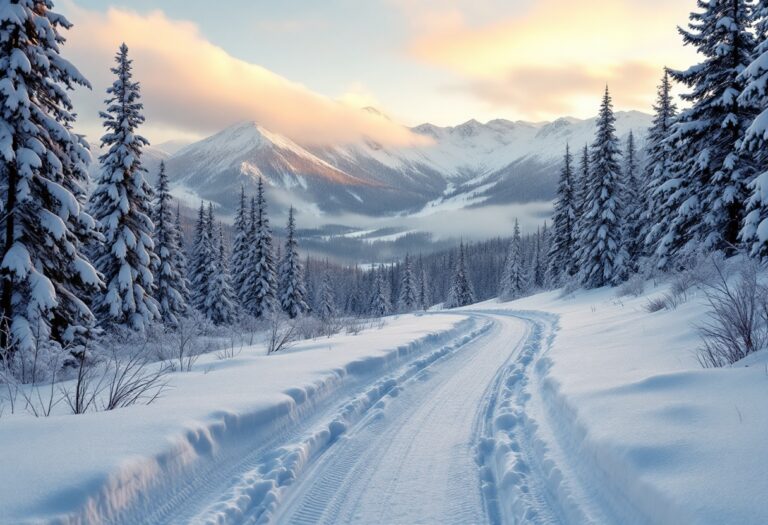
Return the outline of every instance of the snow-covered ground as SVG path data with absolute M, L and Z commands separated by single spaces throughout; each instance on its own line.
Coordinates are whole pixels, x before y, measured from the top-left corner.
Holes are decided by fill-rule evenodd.
M 551 520 L 572 523 L 678 523 L 746 524 L 768 523 L 768 475 L 768 448 L 764 447 L 768 429 L 768 354 L 762 351 L 729 368 L 701 369 L 694 352 L 700 341 L 697 329 L 707 310 L 702 292 L 691 289 L 688 300 L 676 309 L 650 313 L 645 310 L 648 300 L 665 292 L 667 287 L 647 285 L 643 296 L 617 298 L 614 290 L 581 291 L 565 299 L 556 291 L 508 303 L 486 302 L 471 309 L 506 309 L 532 321 L 540 333 L 530 344 L 531 366 L 522 365 L 511 373 L 494 426 L 484 445 L 498 491 L 501 514 L 506 518 L 526 516 L 534 522 Z
M 262 347 L 247 348 L 234 359 L 219 360 L 214 354 L 200 358 L 191 372 L 170 375 L 170 388 L 155 404 L 75 416 L 62 414 L 37 419 L 18 410 L 16 415 L 5 414 L 0 420 L 0 523 L 44 522 L 73 523 L 136 522 L 157 523 L 168 519 L 163 506 L 181 501 L 197 480 L 209 487 L 228 480 L 228 475 L 245 470 L 244 463 L 258 465 L 267 460 L 278 461 L 274 451 L 290 442 L 308 454 L 336 437 L 357 412 L 370 408 L 363 402 L 346 412 L 348 404 L 360 395 L 371 404 L 396 386 L 397 370 L 440 351 L 478 328 L 476 320 L 454 315 L 419 317 L 410 315 L 390 320 L 384 328 L 304 342 L 283 353 L 266 356 Z M 304 432 L 310 432 L 314 443 L 299 445 Z M 392 382 L 381 385 L 376 382 L 391 374 Z M 291 454 L 282 461 L 296 461 Z M 252 507 L 259 504 L 251 494 Z
M 768 355 L 760 353 L 731 368 L 702 370 L 693 351 L 699 343 L 696 326 L 707 312 L 702 293 L 693 289 L 676 309 L 647 313 L 647 301 L 667 291 L 648 282 L 642 296 L 617 298 L 615 290 L 580 291 L 562 299 L 557 291 L 507 303 L 489 301 L 459 311 L 390 318 L 384 328 L 301 343 L 286 353 L 266 357 L 258 346 L 233 359 L 202 358 L 191 372 L 172 375 L 172 389 L 153 405 L 78 416 L 60 415 L 37 419 L 25 414 L 0 418 L 0 522 L 119 523 L 617 523 L 768 523 L 768 449 L 763 445 L 768 432 Z

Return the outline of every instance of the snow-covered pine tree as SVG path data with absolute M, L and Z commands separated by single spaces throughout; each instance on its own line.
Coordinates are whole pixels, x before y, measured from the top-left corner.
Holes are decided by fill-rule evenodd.
M 423 310 L 428 310 L 431 305 L 432 305 L 431 300 L 430 285 L 427 279 L 426 269 L 421 255 L 420 255 L 417 267 L 419 276 L 418 285 L 418 301 L 419 307 Z
M 575 186 L 574 195 L 576 214 L 576 220 L 575 227 L 576 233 L 575 238 L 579 237 L 578 232 L 581 218 L 583 214 L 586 204 L 587 190 L 590 178 L 590 171 L 589 148 L 585 143 L 581 156 L 578 173 L 575 178 Z M 578 266 L 578 260 L 574 263 Z
M 317 307 L 317 316 L 324 322 L 328 322 L 336 317 L 337 311 L 336 302 L 331 281 L 330 272 L 326 271 L 321 283 L 320 288 L 319 299 Z
M 135 131 L 144 122 L 139 83 L 132 80 L 132 62 L 128 57 L 128 47 L 122 43 L 115 58 L 117 66 L 110 70 L 118 77 L 108 89 L 107 110 L 99 114 L 107 131 L 101 138 L 102 146 L 109 148 L 100 158 L 101 170 L 89 203 L 91 214 L 98 222 L 104 241 L 95 245 L 95 265 L 104 277 L 106 292 L 96 296 L 93 304 L 101 324 L 127 326 L 140 331 L 147 328 L 152 321 L 160 317 L 159 306 L 151 294 L 154 284 L 152 269 L 158 266 L 152 238 L 154 226 L 150 217 L 152 190 L 144 176 L 145 171 L 141 164 L 142 148 L 149 143 Z
M 638 176 L 638 164 L 637 151 L 633 132 L 629 131 L 624 158 L 624 168 L 623 172 L 624 180 L 624 194 L 622 199 L 624 204 L 623 217 L 622 245 L 627 255 L 627 261 L 624 268 L 627 274 L 636 272 L 639 268 L 638 260 L 642 255 L 641 223 L 644 210 L 644 200 L 642 196 L 644 192 Z
M 87 165 L 90 159 L 86 142 L 70 130 L 75 118 L 67 91 L 77 85 L 90 87 L 88 81 L 59 52 L 64 39 L 61 30 L 70 28 L 71 24 L 59 14 L 51 11 L 52 3 L 35 0 L 20 0 L 0 7 L 0 65 L 3 88 L 0 94 L 0 157 L 2 161 L 2 183 L 0 187 L 0 212 L 4 223 L 0 232 L 2 293 L 0 297 L 4 329 L 0 331 L 0 347 L 17 356 L 52 339 L 64 345 L 79 345 L 93 326 L 93 315 L 83 299 L 99 290 L 101 282 L 97 273 L 82 253 L 84 244 L 95 238 L 94 221 L 82 208 L 88 176 Z
M 652 124 L 647 133 L 645 155 L 646 159 L 645 172 L 644 210 L 641 221 L 641 231 L 640 235 L 644 244 L 643 254 L 650 255 L 654 253 L 659 240 L 664 219 L 661 214 L 664 208 L 663 204 L 669 196 L 662 188 L 673 177 L 671 171 L 674 152 L 670 137 L 671 131 L 677 115 L 677 108 L 672 97 L 669 73 L 666 68 L 657 92 L 657 98 L 654 108 L 654 116 Z
M 505 262 L 500 285 L 499 294 L 500 299 L 504 301 L 512 300 L 523 296 L 529 288 L 529 279 L 524 265 L 521 242 L 521 237 L 519 224 L 517 219 L 515 219 L 513 234 L 509 247 Z
M 398 301 L 399 310 L 403 312 L 411 312 L 419 307 L 417 284 L 413 270 L 410 255 L 406 254 L 403 266 L 401 272 L 401 277 L 399 293 L 399 303 Z
M 206 305 L 206 301 L 209 294 L 209 287 L 212 279 L 211 268 L 211 262 L 214 258 L 213 240 L 210 236 L 211 229 L 209 229 L 204 204 L 201 202 L 195 229 L 195 237 L 192 249 L 190 274 L 191 288 L 191 304 L 200 312 L 205 313 Z
M 390 294 L 388 280 L 385 278 L 383 266 L 373 270 L 374 276 L 372 293 L 369 310 L 370 314 L 376 317 L 382 317 L 388 315 L 391 311 Z
M 461 242 L 454 272 L 447 304 L 447 308 L 452 308 L 466 306 L 475 302 L 474 293 L 469 277 L 466 261 L 465 248 L 463 242 Z
M 548 273 L 550 281 L 554 284 L 560 284 L 563 280 L 575 275 L 577 268 L 575 261 L 575 244 L 577 209 L 574 182 L 574 175 L 572 165 L 572 157 L 568 144 L 566 148 L 557 191 L 557 198 L 554 209 L 552 235 L 549 257 Z
M 606 87 L 598 117 L 596 137 L 591 149 L 590 168 L 585 205 L 580 225 L 578 254 L 580 263 L 582 283 L 589 288 L 618 284 L 625 275 L 626 254 L 621 245 L 622 240 L 623 180 L 618 160 L 621 155 L 615 129 L 615 118 L 608 88 Z
M 179 266 L 184 257 L 180 243 L 179 233 L 176 229 L 172 207 L 172 199 L 169 189 L 169 181 L 164 162 L 160 163 L 158 183 L 152 210 L 152 218 L 154 225 L 154 236 L 155 252 L 158 257 L 158 265 L 154 270 L 155 282 L 154 297 L 158 302 L 162 322 L 167 326 L 173 327 L 178 325 L 179 320 L 187 313 L 188 309 L 186 298 L 188 294 L 183 269 Z
M 742 74 L 746 86 L 740 96 L 740 104 L 757 108 L 760 112 L 754 119 L 746 131 L 741 147 L 744 153 L 751 157 L 757 169 L 757 174 L 748 187 L 752 194 L 747 203 L 748 211 L 739 237 L 745 243 L 751 255 L 763 258 L 768 257 L 768 0 L 759 0 L 754 7 L 754 25 L 757 42 L 751 62 Z
M 690 14 L 689 30 L 679 29 L 686 45 L 691 44 L 704 57 L 703 61 L 684 71 L 669 70 L 672 77 L 691 89 L 680 97 L 691 105 L 679 114 L 671 135 L 678 153 L 673 166 L 674 176 L 661 187 L 669 195 L 661 209 L 663 233 L 657 248 L 660 264 L 664 267 L 672 261 L 680 261 L 700 248 L 731 250 L 738 240 L 749 183 L 754 173 L 750 160 L 739 152 L 739 141 L 757 113 L 751 101 L 738 98 L 745 84 L 740 74 L 750 63 L 755 44 L 750 28 L 751 3 L 746 0 L 698 0 L 698 6 L 702 11 Z
M 232 285 L 239 303 L 241 306 L 246 304 L 246 283 L 249 270 L 249 253 L 250 249 L 249 242 L 249 233 L 250 227 L 249 222 L 247 201 L 244 188 L 241 186 L 240 199 L 234 222 L 234 238 L 231 257 L 231 275 Z
M 272 242 L 272 234 L 267 213 L 265 193 L 263 178 L 259 177 L 257 197 L 251 201 L 251 221 L 249 239 L 250 250 L 248 271 L 245 283 L 245 310 L 257 319 L 265 316 L 276 309 L 276 296 L 277 290 L 275 264 Z
M 176 254 L 176 260 L 175 264 L 182 277 L 184 283 L 183 298 L 188 307 L 191 305 L 190 298 L 190 284 L 188 272 L 187 256 L 186 255 L 184 237 L 181 218 L 180 204 L 177 202 L 174 227 L 174 234 L 176 239 L 176 243 L 179 248 Z
M 285 249 L 279 269 L 278 286 L 278 295 L 281 308 L 292 319 L 308 311 L 308 306 L 306 302 L 306 292 L 303 279 L 295 227 L 294 210 L 292 206 L 289 211 Z
M 220 224 L 214 235 L 217 239 L 214 256 L 211 262 L 211 270 L 212 274 L 205 310 L 207 318 L 217 325 L 225 325 L 232 324 L 237 318 L 236 298 L 230 284 L 230 275 L 227 262 L 227 256 L 224 243 L 223 229 Z M 212 226 L 214 222 L 212 207 L 209 207 L 208 223 Z

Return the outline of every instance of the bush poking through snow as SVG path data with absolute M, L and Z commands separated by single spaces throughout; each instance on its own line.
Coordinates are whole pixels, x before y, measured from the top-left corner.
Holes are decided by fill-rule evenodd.
M 707 315 L 707 321 L 698 327 L 703 342 L 698 351 L 698 360 L 703 367 L 722 367 L 736 362 L 756 351 L 763 349 L 768 343 L 768 289 L 759 279 L 761 268 L 758 263 L 750 260 L 745 262 L 734 282 L 730 282 L 720 263 L 715 262 L 716 279 L 705 285 L 705 293 L 710 309 Z
M 667 300 L 666 296 L 660 296 L 649 299 L 644 308 L 648 313 L 654 313 L 666 309 L 667 305 Z
M 270 314 L 268 321 L 266 347 L 267 345 L 267 354 L 273 354 L 290 348 L 296 339 L 297 327 L 297 323 L 290 319 L 285 315 L 277 312 Z
M 625 282 L 617 289 L 616 296 L 619 298 L 628 296 L 638 297 L 644 293 L 645 282 L 643 277 L 639 275 L 635 275 Z

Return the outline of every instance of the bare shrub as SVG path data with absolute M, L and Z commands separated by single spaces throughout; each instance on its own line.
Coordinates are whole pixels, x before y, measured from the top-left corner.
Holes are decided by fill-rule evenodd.
M 147 352 L 143 349 L 123 360 L 114 352 L 105 371 L 105 393 L 102 408 L 107 411 L 139 404 L 149 405 L 159 397 L 168 385 L 165 377 L 171 370 L 167 364 L 156 364 L 152 363 Z
M 94 359 L 86 346 L 80 355 L 75 381 L 73 388 L 62 388 L 61 390 L 63 397 L 73 414 L 84 414 L 95 407 L 97 398 L 102 390 L 102 385 L 105 379 L 105 374 L 98 374 L 95 366 Z
M 203 341 L 203 334 L 207 329 L 206 324 L 201 322 L 198 315 L 187 318 L 181 319 L 175 328 L 164 335 L 158 350 L 160 359 L 166 361 L 171 371 L 189 372 L 201 355 L 211 349 L 211 343 Z
M 645 281 L 643 277 L 639 275 L 633 275 L 617 289 L 616 296 L 619 298 L 630 296 L 634 297 L 638 297 L 644 293 Z
M 231 326 L 227 345 L 220 349 L 216 353 L 216 358 L 220 360 L 228 359 L 232 359 L 238 356 L 242 352 L 244 345 L 244 341 L 242 334 L 239 330 L 237 325 Z M 252 339 L 253 335 L 250 336 Z
M 297 322 L 280 313 L 272 313 L 268 319 L 266 348 L 267 346 L 267 354 L 271 354 L 288 349 L 292 346 L 296 339 Z
M 697 354 L 698 360 L 703 367 L 720 367 L 732 364 L 752 353 L 765 347 L 768 342 L 768 288 L 758 279 L 762 266 L 753 261 L 747 261 L 740 269 L 735 283 L 730 283 L 721 263 L 716 262 L 714 266 L 717 278 L 705 286 L 705 293 L 710 309 L 707 315 L 707 321 L 698 327 L 702 342 Z

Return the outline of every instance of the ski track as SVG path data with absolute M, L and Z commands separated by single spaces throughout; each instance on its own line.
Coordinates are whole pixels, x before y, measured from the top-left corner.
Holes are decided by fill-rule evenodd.
M 368 384 L 346 389 L 308 408 L 306 413 L 252 449 L 235 448 L 216 458 L 193 476 L 167 485 L 164 499 L 153 497 L 124 516 L 120 523 L 168 524 L 349 523 L 413 524 L 592 523 L 640 524 L 651 522 L 628 498 L 626 486 L 616 485 L 600 463 L 599 453 L 585 448 L 585 432 L 548 373 L 551 362 L 546 354 L 557 332 L 557 316 L 540 312 L 468 311 L 456 312 L 467 316 L 466 329 L 455 331 L 448 342 L 442 339 L 399 368 Z

